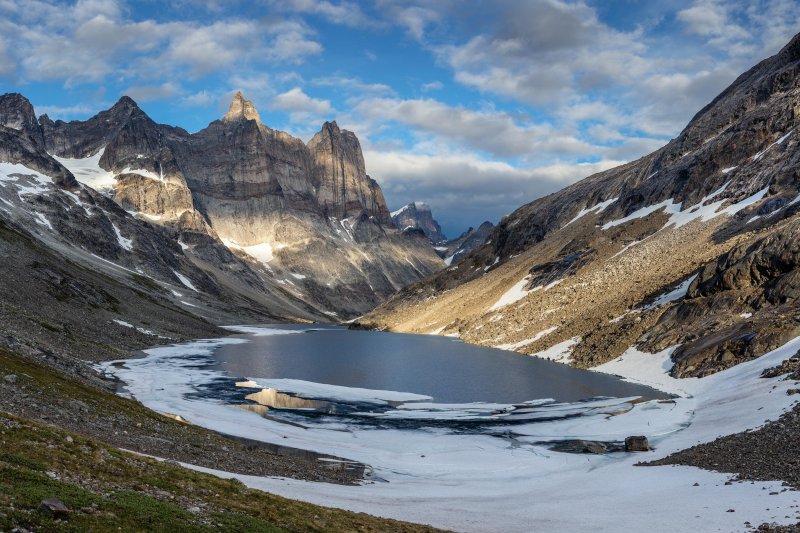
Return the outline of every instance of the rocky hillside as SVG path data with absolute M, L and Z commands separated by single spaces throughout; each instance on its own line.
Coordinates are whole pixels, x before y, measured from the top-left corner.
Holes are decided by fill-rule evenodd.
M 240 299 L 262 316 L 276 319 L 329 320 L 344 319 L 361 314 L 406 285 L 440 268 L 442 263 L 423 237 L 404 234 L 393 226 L 379 185 L 367 175 L 357 136 L 327 122 L 308 144 L 263 124 L 253 104 L 237 93 L 226 115 L 195 134 L 154 122 L 128 96 L 87 121 L 53 121 L 45 115 L 36 118 L 33 107 L 21 94 L 0 95 L 0 159 L 8 164 L 0 178 L 13 186 L 1 189 L 11 221 L 18 229 L 92 267 L 110 261 L 120 268 L 151 277 L 157 284 L 176 284 L 202 300 L 212 299 L 237 316 Z
M 363 322 L 400 331 L 455 333 L 467 341 L 546 357 L 585 367 L 603 363 L 634 347 L 647 351 L 671 350 L 675 376 L 702 376 L 758 356 L 800 334 L 796 303 L 800 282 L 800 256 L 797 250 L 800 200 L 800 35 L 779 52 L 747 71 L 693 118 L 684 130 L 664 147 L 634 162 L 586 178 L 563 190 L 523 206 L 499 223 L 485 244 L 443 271 L 409 287 L 365 318 Z

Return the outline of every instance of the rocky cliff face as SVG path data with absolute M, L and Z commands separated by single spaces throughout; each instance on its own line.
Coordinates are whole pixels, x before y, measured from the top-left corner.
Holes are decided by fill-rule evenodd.
M 366 173 L 360 146 L 354 134 L 339 129 L 336 123 L 327 123 L 309 144 L 263 124 L 253 104 L 237 93 L 226 115 L 195 134 L 154 122 L 129 98 L 123 97 L 111 108 L 86 121 L 54 122 L 45 115 L 36 120 L 32 105 L 21 95 L 0 96 L 0 136 L 8 140 L 0 145 L 0 160 L 20 163 L 58 181 L 57 185 L 76 188 L 79 182 L 105 194 L 141 223 L 161 225 L 179 249 L 212 278 L 257 300 L 278 315 L 320 319 L 344 318 L 362 313 L 407 284 L 435 271 L 442 263 L 425 243 L 393 228 L 380 187 Z M 220 285 L 209 282 L 204 287 L 221 293 Z M 134 249 L 140 239 L 131 238 Z
M 390 214 L 392 220 L 397 227 L 404 230 L 409 229 L 420 229 L 431 241 L 435 245 L 443 245 L 447 239 L 443 233 L 439 224 L 433 217 L 431 207 L 425 203 L 417 202 L 413 202 Z
M 457 332 L 465 340 L 553 358 L 580 366 L 595 366 L 636 347 L 645 351 L 671 350 L 675 376 L 704 375 L 761 354 L 788 337 L 797 335 L 793 250 L 800 200 L 800 35 L 776 55 L 753 67 L 697 114 L 678 137 L 659 150 L 636 161 L 587 178 L 559 192 L 525 205 L 501 221 L 484 244 L 448 269 L 408 288 L 363 320 L 403 331 L 429 332 L 444 327 L 443 334 Z
M 340 219 L 358 215 L 363 211 L 376 218 L 380 223 L 390 225 L 391 222 L 383 194 L 377 183 L 366 174 L 365 165 L 359 141 L 353 133 L 346 130 L 340 130 L 335 121 L 324 123 L 321 130 L 308 142 L 308 147 L 314 167 L 313 173 L 317 199 L 320 207 L 325 215 Z

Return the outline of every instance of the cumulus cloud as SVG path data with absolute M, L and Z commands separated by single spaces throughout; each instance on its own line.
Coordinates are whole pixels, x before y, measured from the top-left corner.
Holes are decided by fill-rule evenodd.
M 321 16 L 322 17 L 333 23 L 353 27 L 375 26 L 376 22 L 369 18 L 361 9 L 357 3 L 345 1 L 337 3 L 326 0 L 271 0 L 270 5 L 277 9 Z
M 181 99 L 181 104 L 191 107 L 209 107 L 218 99 L 212 93 L 206 90 L 202 90 L 185 96 Z
M 124 93 L 139 103 L 152 100 L 165 99 L 170 99 L 181 93 L 181 88 L 176 84 L 172 82 L 167 82 L 157 85 L 146 85 L 129 87 Z
M 271 102 L 271 108 L 289 112 L 292 122 L 299 123 L 304 123 L 310 120 L 314 117 L 321 117 L 330 114 L 333 110 L 329 100 L 319 99 L 311 97 L 298 87 L 296 87 L 274 97 Z
M 450 142 L 454 142 L 501 157 L 518 157 L 534 154 L 585 154 L 592 150 L 587 144 L 546 124 L 518 124 L 509 113 L 477 111 L 461 107 L 454 107 L 432 99 L 409 99 L 369 98 L 355 104 L 354 111 L 363 117 L 376 121 L 396 121 L 420 130 L 438 135 Z
M 476 225 L 486 219 L 496 221 L 503 215 L 536 198 L 553 192 L 586 176 L 619 165 L 621 161 L 606 161 L 592 164 L 558 163 L 536 167 L 516 167 L 504 162 L 482 159 L 473 154 L 457 153 L 420 154 L 410 152 L 375 150 L 368 146 L 365 152 L 368 173 L 379 179 L 392 209 L 422 198 L 434 208 L 435 214 L 448 233 L 455 235 L 470 225 Z
M 110 77 L 143 81 L 152 84 L 153 78 L 198 78 L 209 74 L 273 63 L 298 63 L 323 51 L 313 29 L 302 21 L 271 18 L 261 20 L 241 19 L 231 17 L 208 21 L 177 20 L 173 21 L 133 20 L 126 18 L 128 11 L 112 0 L 81 0 L 72 5 L 34 0 L 22 2 L 7 0 L 0 7 L 0 35 L 14 35 L 14 47 L 5 51 L 20 66 L 17 70 L 22 81 L 63 81 L 68 86 L 101 81 Z

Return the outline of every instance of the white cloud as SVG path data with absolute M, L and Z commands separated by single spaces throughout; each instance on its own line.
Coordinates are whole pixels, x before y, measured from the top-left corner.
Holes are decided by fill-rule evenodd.
M 34 105 L 35 112 L 40 115 L 46 114 L 52 119 L 60 119 L 65 120 L 88 117 L 94 115 L 104 107 L 104 104 L 100 103 L 94 105 L 90 104 L 77 104 L 69 106 L 43 105 Z
M 454 233 L 488 218 L 496 222 L 501 216 L 538 197 L 554 192 L 590 174 L 614 167 L 623 162 L 610 160 L 591 164 L 559 163 L 537 167 L 519 168 L 503 162 L 482 159 L 472 154 L 456 153 L 420 154 L 411 152 L 374 150 L 368 146 L 364 151 L 368 173 L 379 180 L 391 207 L 395 208 L 421 198 L 432 206 L 437 217 Z
M 14 47 L 6 50 L 12 61 L 19 64 L 17 71 L 22 81 L 64 81 L 67 86 L 110 80 L 136 80 L 135 85 L 151 85 L 155 82 L 181 78 L 198 78 L 214 73 L 251 68 L 269 63 L 298 63 L 323 51 L 322 46 L 316 39 L 314 30 L 300 20 L 219 18 L 206 22 L 182 20 L 175 21 L 135 20 L 126 19 L 127 11 L 111 0 L 83 0 L 71 6 L 33 0 L 20 3 L 6 0 L 0 8 L 0 35 L 14 36 Z
M 356 78 L 341 76 L 325 76 L 312 79 L 310 83 L 317 86 L 330 87 L 334 89 L 352 91 L 358 93 L 368 93 L 377 94 L 394 93 L 394 91 L 389 85 L 381 83 L 368 83 Z
M 191 107 L 210 107 L 218 98 L 210 92 L 206 90 L 202 90 L 195 93 L 185 96 L 181 100 L 181 104 Z
M 271 107 L 277 109 L 289 112 L 291 121 L 297 123 L 302 123 L 306 122 L 314 117 L 320 117 L 328 115 L 333 111 L 330 101 L 311 97 L 298 87 L 296 87 L 274 97 L 271 102 Z
M 443 88 L 443 86 L 442 82 L 438 81 L 432 81 L 434 82 L 425 83 L 421 86 L 421 90 L 424 92 L 439 90 Z
M 274 8 L 290 11 L 321 16 L 322 17 L 333 23 L 353 27 L 366 27 L 373 26 L 377 23 L 365 15 L 357 3 L 345 1 L 337 3 L 326 0 L 272 0 L 271 4 Z
M 139 103 L 152 100 L 169 99 L 173 98 L 181 92 L 181 88 L 176 84 L 172 82 L 166 82 L 159 85 L 149 85 L 129 87 L 124 93 Z
M 547 124 L 518 124 L 509 113 L 477 111 L 461 107 L 453 107 L 432 99 L 413 99 L 369 98 L 360 101 L 354 105 L 354 113 L 374 122 L 396 121 L 424 132 L 440 136 L 449 142 L 457 142 L 465 146 L 487 152 L 500 157 L 513 157 L 528 156 L 535 153 L 542 157 L 548 154 L 588 154 L 593 148 L 580 140 Z

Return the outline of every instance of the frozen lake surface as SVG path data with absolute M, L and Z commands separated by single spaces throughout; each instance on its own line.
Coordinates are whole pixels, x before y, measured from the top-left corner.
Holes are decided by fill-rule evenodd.
M 548 397 L 565 403 L 600 396 L 663 398 L 664 394 L 651 388 L 626 382 L 612 376 L 574 368 L 547 360 L 523 356 L 512 352 L 466 344 L 456 339 L 440 336 L 403 334 L 369 331 L 354 331 L 339 327 L 309 330 L 307 326 L 274 326 L 305 331 L 302 335 L 267 335 L 250 337 L 250 342 L 221 346 L 214 355 L 218 368 L 232 376 L 299 380 L 345 387 L 414 393 L 430 397 L 438 403 L 466 403 L 471 402 L 518 403 Z
M 359 486 L 344 486 L 287 479 L 246 476 L 188 466 L 226 477 L 236 477 L 252 487 L 310 502 L 461 531 L 617 531 L 626 529 L 656 531 L 732 531 L 763 522 L 794 523 L 800 520 L 800 501 L 795 491 L 784 491 L 780 482 L 725 483 L 733 476 L 689 467 L 640 467 L 637 463 L 658 458 L 719 436 L 757 427 L 791 407 L 798 397 L 785 394 L 795 382 L 760 378 L 762 370 L 793 356 L 800 347 L 800 337 L 757 359 L 701 379 L 672 379 L 668 374 L 673 347 L 653 355 L 630 348 L 623 355 L 589 373 L 519 355 L 472 347 L 450 339 L 335 330 L 275 326 L 244 328 L 245 334 L 150 349 L 143 358 L 104 363 L 101 368 L 125 382 L 128 393 L 150 408 L 226 434 L 343 457 L 370 466 L 370 480 Z M 615 452 L 625 436 L 646 434 L 655 450 L 645 453 Z M 589 440 L 609 445 L 610 454 L 565 453 L 564 443 Z M 676 397 L 665 401 L 640 384 L 651 386 Z M 626 384 L 612 375 L 625 376 Z

